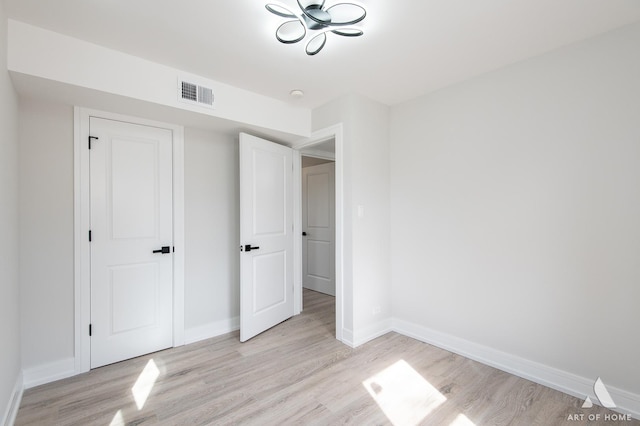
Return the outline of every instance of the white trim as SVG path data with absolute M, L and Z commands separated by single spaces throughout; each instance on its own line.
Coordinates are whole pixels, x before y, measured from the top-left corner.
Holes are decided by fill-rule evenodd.
M 391 320 L 392 330 L 400 334 L 419 340 L 520 377 L 582 399 L 589 395 L 594 403 L 598 402 L 592 389 L 596 378 L 587 378 L 513 355 L 451 335 L 399 319 Z M 613 410 L 629 415 L 640 420 L 640 395 L 632 393 L 607 385 L 607 388 L 618 408 Z
M 232 332 L 239 330 L 240 326 L 240 316 L 235 317 L 218 321 L 191 328 L 185 330 L 185 344 L 189 344 L 208 339 Z
M 8 404 L 5 410 L 2 418 L 0 424 L 6 426 L 10 426 L 14 425 L 15 421 L 22 398 L 23 393 L 24 389 L 23 378 L 23 374 L 20 372 L 18 375 L 17 379 L 9 399 Z
M 613 411 L 631 415 L 634 419 L 640 420 L 640 395 L 636 394 L 608 385 L 606 385 L 608 391 L 617 406 Z M 591 381 L 589 389 L 593 392 L 593 381 Z M 593 398 L 595 395 L 590 397 L 597 405 L 598 400 Z M 584 396 L 580 397 L 584 399 Z
M 88 122 L 82 119 L 86 112 L 74 106 L 74 320 L 75 338 L 74 348 L 76 373 L 88 371 L 90 367 L 90 342 L 86 337 L 90 315 L 90 292 L 82 284 L 90 282 L 90 272 L 89 243 L 86 237 L 86 233 L 90 225 L 90 213 L 87 207 L 90 201 L 89 178 L 81 178 L 89 175 L 89 154 L 85 144 L 81 143 L 82 135 L 88 135 Z
M 362 345 L 374 339 L 384 335 L 392 331 L 392 323 L 391 319 L 386 319 L 375 323 L 363 328 L 360 328 L 352 332 L 352 342 L 354 348 Z
M 184 171 L 185 167 L 184 150 L 184 128 L 181 126 L 171 126 L 173 133 L 173 245 L 175 248 L 173 255 L 173 286 L 174 290 L 173 297 L 174 302 L 173 309 L 173 347 L 181 346 L 185 344 L 185 311 L 184 307 L 185 293 L 184 289 L 185 263 L 185 186 Z
M 353 330 L 344 328 L 342 331 L 342 343 L 343 343 L 351 347 L 351 348 L 355 348 L 356 346 L 354 343 L 354 335 Z
M 353 348 L 360 346 L 376 338 L 395 330 L 392 329 L 392 319 L 386 319 L 362 329 L 355 331 L 348 329 L 344 329 L 342 342 Z
M 302 270 L 301 265 L 302 251 L 301 196 L 301 165 L 300 150 L 319 144 L 333 138 L 335 142 L 335 197 L 335 210 L 336 214 L 335 225 L 336 238 L 335 242 L 336 304 L 336 339 L 348 344 L 353 340 L 344 338 L 345 335 L 353 336 L 348 330 L 343 330 L 344 318 L 344 285 L 352 285 L 344 283 L 344 183 L 343 125 L 340 123 L 312 133 L 310 137 L 295 143 L 292 147 L 297 153 L 294 157 L 294 248 L 294 301 L 301 303 L 302 293 Z
M 309 150 L 305 149 L 304 156 L 306 157 L 310 157 L 322 159 L 327 160 L 335 160 L 335 153 L 328 152 L 316 150 Z
M 75 345 L 74 349 L 75 359 L 74 372 L 78 374 L 90 370 L 90 340 L 88 334 L 88 328 L 90 321 L 90 250 L 87 235 L 90 223 L 89 172 L 89 151 L 87 147 L 87 139 L 89 135 L 89 120 L 91 116 L 168 129 L 173 132 L 173 161 L 174 245 L 176 249 L 173 259 L 174 268 L 173 347 L 183 345 L 185 340 L 184 325 L 184 159 L 184 130 L 182 126 L 78 107 L 74 107 L 74 261 Z
M 294 225 L 293 258 L 294 292 L 293 296 L 294 300 L 294 315 L 300 314 L 303 308 L 302 277 L 303 270 L 302 267 L 302 239 L 301 235 L 302 229 L 302 182 L 301 178 L 302 172 L 302 160 L 300 151 L 293 149 L 293 213 Z
M 23 370 L 23 376 L 24 388 L 27 389 L 44 384 L 70 377 L 76 374 L 75 366 L 76 364 L 74 358 L 63 359 L 29 368 Z

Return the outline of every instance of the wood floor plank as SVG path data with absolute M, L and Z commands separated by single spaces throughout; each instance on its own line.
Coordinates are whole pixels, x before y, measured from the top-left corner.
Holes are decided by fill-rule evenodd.
M 333 297 L 305 289 L 303 313 L 282 323 L 245 343 L 240 343 L 237 332 L 189 345 L 155 353 L 96 369 L 81 375 L 27 390 L 24 394 L 16 421 L 16 425 L 258 425 L 378 425 L 405 424 L 448 425 L 454 422 L 479 425 L 565 425 L 588 424 L 568 420 L 570 414 L 603 414 L 611 412 L 603 408 L 582 409 L 578 399 L 396 333 L 389 333 L 354 350 L 335 340 L 335 303 Z M 136 403 L 132 389 L 142 371 L 152 362 L 160 372 L 142 407 Z M 397 378 L 406 375 L 407 383 L 397 383 Z M 640 422 L 635 420 L 623 425 L 640 426 Z

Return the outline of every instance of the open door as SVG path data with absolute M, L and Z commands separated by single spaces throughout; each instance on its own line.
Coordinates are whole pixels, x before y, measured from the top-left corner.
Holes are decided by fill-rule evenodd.
M 293 154 L 290 148 L 246 134 L 240 133 L 240 339 L 242 343 L 294 315 L 293 292 Z
M 326 163 L 302 168 L 302 239 L 303 287 L 332 296 L 336 296 L 335 284 L 335 162 Z

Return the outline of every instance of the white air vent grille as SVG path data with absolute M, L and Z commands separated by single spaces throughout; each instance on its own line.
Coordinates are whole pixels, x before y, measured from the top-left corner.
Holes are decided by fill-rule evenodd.
M 200 86 L 198 86 L 198 102 L 203 103 L 208 105 L 212 105 L 213 103 L 213 94 L 212 89 Z
M 179 79 L 179 85 L 178 90 L 179 92 L 178 99 L 183 102 L 213 108 L 214 96 L 213 91 L 211 88 L 181 79 Z
M 197 89 L 198 89 L 197 85 L 186 82 L 183 81 L 181 87 L 182 93 L 181 95 L 183 100 L 187 100 L 197 102 Z

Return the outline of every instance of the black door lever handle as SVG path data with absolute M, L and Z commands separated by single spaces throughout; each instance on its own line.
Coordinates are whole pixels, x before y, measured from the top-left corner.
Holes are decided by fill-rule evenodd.
M 244 246 L 244 251 L 247 252 L 251 251 L 252 250 L 256 250 L 261 248 L 258 246 L 253 247 L 249 244 L 248 244 Z
M 157 250 L 153 250 L 153 253 L 157 253 L 168 254 L 170 253 L 170 246 L 163 246 L 162 248 Z

